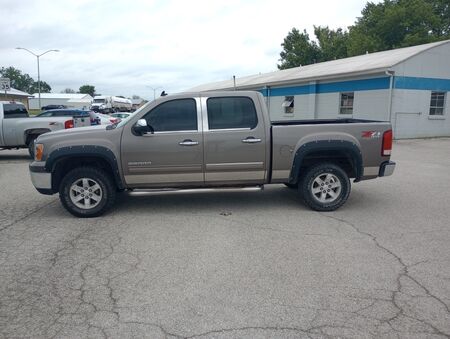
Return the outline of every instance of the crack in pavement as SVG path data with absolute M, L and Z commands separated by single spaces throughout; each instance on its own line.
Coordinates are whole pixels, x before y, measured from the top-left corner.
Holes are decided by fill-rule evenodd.
M 18 219 L 13 220 L 11 223 L 7 224 L 3 227 L 0 228 L 0 232 L 5 230 L 18 223 L 30 217 L 42 209 L 56 202 L 59 199 L 55 199 L 47 203 L 32 210 L 23 216 Z
M 429 322 L 407 314 L 404 309 L 400 304 L 398 297 L 399 294 L 404 294 L 409 295 L 403 291 L 402 278 L 408 279 L 414 283 L 425 292 L 426 296 L 433 299 L 441 305 L 450 316 L 450 311 L 449 307 L 445 302 L 435 295 L 415 278 L 410 274 L 409 268 L 425 262 L 424 260 L 410 265 L 405 264 L 401 257 L 396 254 L 391 250 L 384 246 L 378 241 L 377 237 L 367 232 L 361 230 L 354 224 L 344 219 L 331 215 L 319 213 L 320 216 L 338 221 L 348 226 L 358 233 L 367 237 L 381 250 L 396 260 L 400 267 L 400 271 L 396 279 L 396 289 L 392 291 L 390 302 L 397 308 L 397 313 L 384 321 L 392 327 L 392 322 L 402 316 L 426 325 L 435 331 L 433 333 L 450 339 L 450 333 L 445 332 Z
M 48 303 L 48 320 L 39 328 L 44 335 L 51 338 L 64 337 L 72 326 L 78 326 L 100 337 L 108 338 L 114 335 L 114 331 L 121 326 L 147 326 L 152 327 L 166 337 L 190 339 L 223 335 L 251 335 L 252 331 L 272 331 L 281 336 L 290 332 L 309 337 L 334 337 L 329 331 L 336 330 L 356 331 L 375 337 L 388 333 L 393 336 L 401 336 L 415 334 L 433 334 L 448 338 L 449 334 L 437 325 L 426 319 L 420 319 L 406 310 L 400 296 L 406 294 L 403 287 L 408 281 L 418 286 L 426 297 L 438 303 L 449 314 L 449 306 L 411 275 L 409 270 L 416 265 L 426 264 L 423 260 L 407 266 L 401 258 L 388 248 L 380 243 L 376 236 L 360 230 L 350 222 L 333 216 L 323 216 L 344 224 L 373 242 L 375 246 L 394 259 L 399 268 L 396 285 L 392 290 L 379 290 L 390 294 L 385 297 L 346 296 L 350 298 L 367 299 L 355 309 L 318 307 L 308 307 L 280 304 L 280 306 L 310 309 L 315 312 L 313 319 L 302 326 L 291 325 L 251 326 L 216 328 L 203 332 L 186 336 L 153 321 L 136 321 L 125 319 L 122 310 L 134 308 L 120 305 L 121 294 L 117 291 L 118 280 L 142 269 L 142 255 L 147 251 L 131 251 L 122 243 L 121 228 L 134 220 L 126 219 L 110 228 L 100 222 L 81 226 L 78 232 L 60 246 L 53 250 L 47 260 L 48 266 L 44 277 L 35 279 L 33 275 L 29 276 L 30 282 L 19 285 L 24 291 L 13 300 L 17 303 L 16 309 L 29 310 L 25 318 L 14 318 L 17 312 L 7 315 L 0 314 L 0 319 L 4 318 L 9 324 L 20 324 L 26 319 L 33 319 L 33 312 L 45 312 L 41 304 Z M 378 302 L 391 303 L 396 310 L 395 314 L 384 313 L 385 317 L 376 317 L 363 313 L 377 306 Z M 398 329 L 394 322 L 401 317 L 425 325 L 425 330 L 415 329 L 405 332 Z M 359 327 L 350 322 L 357 317 L 375 321 L 373 329 Z M 320 320 L 324 316 L 333 312 L 344 313 L 344 320 L 337 324 L 333 324 L 333 320 Z M 218 216 L 216 217 L 234 227 L 239 221 Z M 113 271 L 106 267 L 117 265 Z M 243 225 L 256 228 L 244 221 Z M 54 300 L 47 298 L 46 293 L 50 294 Z M 9 333 L 0 331 L 7 338 Z M 382 330 L 384 324 L 390 328 Z M 275 228 L 268 231 L 280 231 Z M 72 279 L 72 284 L 65 285 Z M 315 236 L 324 234 L 310 234 Z

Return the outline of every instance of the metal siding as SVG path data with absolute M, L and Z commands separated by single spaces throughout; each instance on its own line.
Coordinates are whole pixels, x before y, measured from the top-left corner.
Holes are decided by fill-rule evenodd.
M 334 119 L 338 117 L 339 105 L 339 93 L 326 93 L 317 95 L 317 103 L 316 107 L 317 111 L 317 119 Z
M 389 100 L 389 89 L 382 90 L 366 91 L 355 92 L 354 103 L 354 109 L 353 118 L 385 121 L 389 120 L 388 104 Z
M 435 78 L 417 77 L 395 76 L 394 87 L 397 89 L 425 90 L 448 91 L 450 91 L 450 79 Z
M 442 117 L 437 116 L 429 116 L 429 112 L 431 91 L 425 90 L 416 90 L 396 89 L 394 93 L 392 112 L 392 122 L 394 130 L 394 135 L 396 139 L 407 138 L 425 137 L 446 136 L 450 136 L 450 120 L 449 116 L 450 112 L 449 93 L 447 92 L 444 114 Z
M 392 68 L 398 76 L 420 77 L 431 78 L 437 78 L 450 79 L 450 44 L 447 43 L 423 52 L 400 63 Z

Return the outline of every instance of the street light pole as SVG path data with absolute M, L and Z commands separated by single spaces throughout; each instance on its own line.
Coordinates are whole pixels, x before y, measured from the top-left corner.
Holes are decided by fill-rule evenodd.
M 35 56 L 37 59 L 38 80 L 38 95 L 39 109 L 41 109 L 41 93 L 40 74 L 40 57 L 47 53 L 52 52 L 59 52 L 59 50 L 55 49 L 48 50 L 40 54 L 36 54 L 33 52 L 25 48 L 20 47 L 16 47 L 16 49 L 23 50 L 24 50 Z
M 156 90 L 161 89 L 162 89 L 162 87 L 158 87 L 154 88 L 150 86 L 145 86 L 153 90 L 154 98 L 155 101 L 156 97 Z

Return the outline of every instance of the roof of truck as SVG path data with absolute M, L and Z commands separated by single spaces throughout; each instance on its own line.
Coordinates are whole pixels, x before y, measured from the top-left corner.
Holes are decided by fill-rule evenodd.
M 438 46 L 450 43 L 450 39 L 438 42 L 397 49 L 373 53 L 319 63 L 266 73 L 236 78 L 236 87 L 240 89 L 247 88 L 254 88 L 259 85 L 261 86 L 277 84 L 282 84 L 288 82 L 305 81 L 339 77 L 370 73 L 383 72 L 404 61 L 423 52 Z M 189 91 L 206 91 L 224 89 L 234 89 L 233 79 L 205 84 L 189 89 Z

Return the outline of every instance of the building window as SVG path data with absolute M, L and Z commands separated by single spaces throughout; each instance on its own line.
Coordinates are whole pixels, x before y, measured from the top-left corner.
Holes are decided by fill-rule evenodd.
M 353 114 L 354 94 L 354 92 L 348 92 L 346 93 L 341 93 L 340 100 L 340 109 L 339 113 L 342 114 Z
M 284 113 L 289 114 L 293 114 L 294 112 L 294 96 L 285 96 L 284 102 L 283 102 L 282 106 L 284 109 Z
M 432 91 L 431 94 L 430 106 L 429 115 L 438 115 L 442 116 L 444 114 L 445 98 L 445 92 L 442 92 Z

